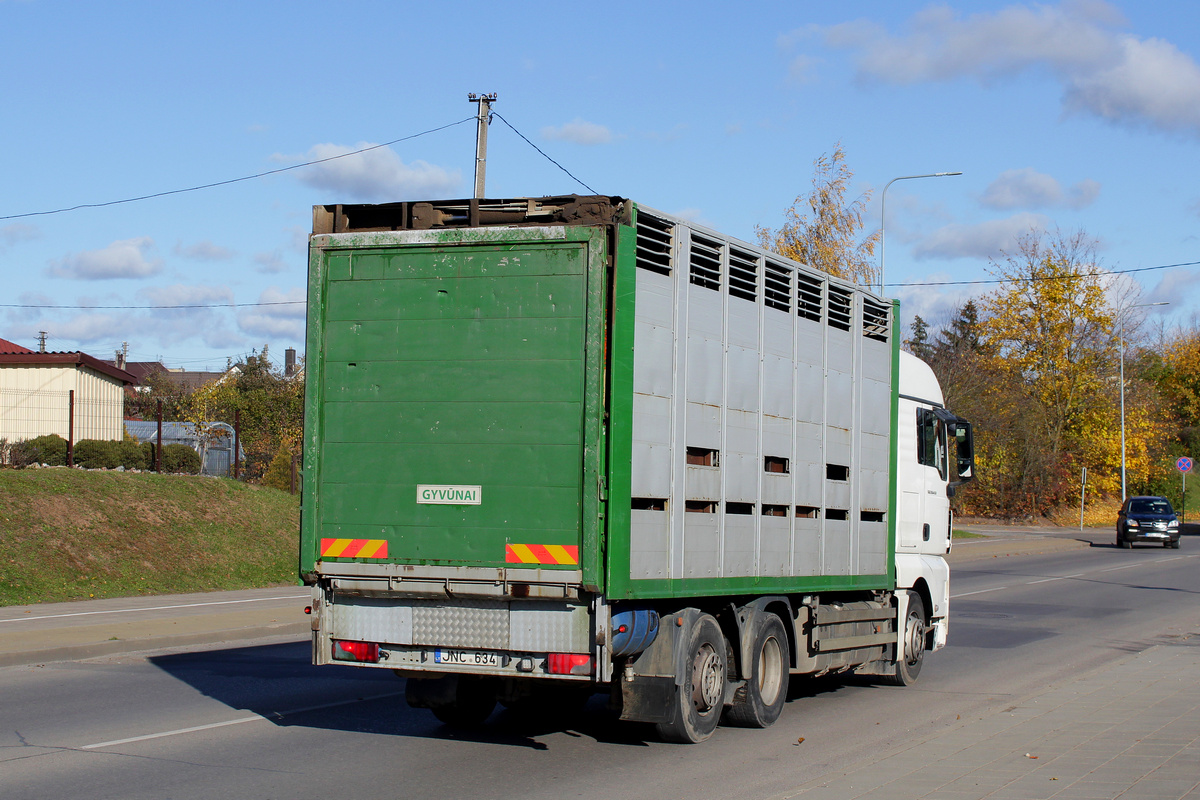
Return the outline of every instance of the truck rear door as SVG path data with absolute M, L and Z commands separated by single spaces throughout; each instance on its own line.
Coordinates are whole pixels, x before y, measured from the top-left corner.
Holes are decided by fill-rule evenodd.
M 306 457 L 308 469 L 303 544 L 312 560 L 329 565 L 344 561 L 451 567 L 525 568 L 579 571 L 584 582 L 599 585 L 600 448 L 603 383 L 605 236 L 600 228 L 542 227 L 334 234 L 313 237 L 310 300 L 321 308 L 310 311 L 309 353 L 320 353 L 318 375 L 311 372 L 306 412 L 319 414 Z

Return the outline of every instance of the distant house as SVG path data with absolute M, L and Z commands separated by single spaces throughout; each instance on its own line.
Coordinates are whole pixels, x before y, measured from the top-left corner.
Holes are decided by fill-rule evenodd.
M 129 392 L 150 392 L 149 380 L 153 375 L 160 374 L 185 392 L 190 392 L 207 385 L 221 380 L 228 372 L 172 370 L 168 368 L 160 362 L 142 362 L 136 361 L 126 362 L 118 353 L 118 358 L 104 362 L 134 375 L 135 381 L 129 388 Z
M 82 352 L 37 352 L 0 339 L 0 439 L 16 442 L 52 433 L 67 439 L 73 430 L 73 441 L 84 439 L 121 440 L 123 432 L 124 388 L 136 380 L 127 372 Z

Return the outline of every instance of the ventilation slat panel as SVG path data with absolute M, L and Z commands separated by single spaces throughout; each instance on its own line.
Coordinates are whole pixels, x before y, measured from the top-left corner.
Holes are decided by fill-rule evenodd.
M 641 211 L 638 215 L 636 242 L 636 266 L 669 276 L 673 267 L 675 225 Z
M 693 234 L 691 241 L 690 256 L 690 282 L 701 287 L 717 291 L 721 289 L 721 267 L 723 243 Z

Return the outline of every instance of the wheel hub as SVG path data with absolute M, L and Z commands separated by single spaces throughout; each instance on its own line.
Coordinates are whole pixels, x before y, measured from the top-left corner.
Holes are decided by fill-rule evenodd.
M 910 613 L 907 620 L 905 643 L 905 658 L 907 663 L 911 665 L 918 661 L 924 649 L 925 631 L 924 621 L 918 615 Z
M 720 657 L 710 646 L 704 645 L 696 655 L 693 664 L 693 684 L 692 699 L 697 711 L 704 713 L 723 704 L 724 675 Z

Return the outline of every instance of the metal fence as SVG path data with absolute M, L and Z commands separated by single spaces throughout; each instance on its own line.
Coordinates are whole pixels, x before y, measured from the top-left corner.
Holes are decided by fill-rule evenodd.
M 72 390 L 32 390 L 0 389 L 0 438 L 12 443 L 51 434 L 73 441 L 85 439 L 118 440 L 123 436 L 124 398 L 110 400 L 82 397 Z
M 124 421 L 124 395 L 116 399 L 83 398 L 74 390 L 24 390 L 0 388 L 0 464 L 9 461 L 11 445 L 43 436 L 56 435 L 68 442 L 69 453 L 75 444 L 83 440 L 121 441 L 127 433 L 142 442 L 157 442 L 157 422 Z M 201 475 L 232 476 L 237 471 L 232 457 L 236 435 L 233 426 L 223 423 L 208 423 L 199 427 L 186 423 L 171 421 L 162 423 L 165 428 L 162 444 L 185 444 L 201 456 Z

